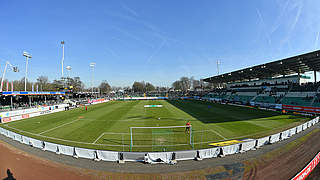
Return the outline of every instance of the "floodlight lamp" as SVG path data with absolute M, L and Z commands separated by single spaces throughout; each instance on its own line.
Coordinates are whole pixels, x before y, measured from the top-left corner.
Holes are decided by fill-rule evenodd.
M 24 51 L 23 53 L 23 57 L 24 56 L 28 58 L 32 58 L 32 57 L 28 52 Z

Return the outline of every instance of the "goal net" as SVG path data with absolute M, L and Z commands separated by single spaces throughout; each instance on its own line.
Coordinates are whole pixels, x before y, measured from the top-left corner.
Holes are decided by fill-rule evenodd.
M 181 149 L 181 146 L 185 146 L 185 149 L 193 148 L 193 131 L 192 126 L 178 126 L 164 126 L 160 127 L 130 127 L 130 151 L 162 151 L 172 151 L 177 149 Z

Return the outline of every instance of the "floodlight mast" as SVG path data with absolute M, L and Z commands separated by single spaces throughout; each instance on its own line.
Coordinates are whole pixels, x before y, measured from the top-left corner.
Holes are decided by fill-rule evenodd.
M 92 69 L 92 75 L 91 82 L 92 94 L 93 96 L 93 89 L 94 75 L 94 70 L 96 63 L 95 62 L 91 62 L 90 65 L 90 66 Z
M 64 46 L 65 42 L 63 41 L 61 41 L 62 49 L 62 53 L 61 68 L 61 74 L 62 72 L 61 76 L 63 80 L 64 74 Z
M 13 72 L 18 72 L 18 71 L 17 67 L 12 66 L 9 61 L 6 61 L 5 67 L 3 72 L 1 82 L 1 87 L 0 88 L 2 93 L 3 89 L 2 91 L 3 87 L 3 82 L 5 78 L 6 71 L 8 64 L 9 66 Z
M 27 87 L 26 89 L 27 83 L 27 77 L 28 63 L 28 59 L 33 57 L 28 53 L 24 51 L 23 54 L 24 57 L 25 55 L 26 59 L 26 64 L 25 79 L 25 91 L 27 91 Z

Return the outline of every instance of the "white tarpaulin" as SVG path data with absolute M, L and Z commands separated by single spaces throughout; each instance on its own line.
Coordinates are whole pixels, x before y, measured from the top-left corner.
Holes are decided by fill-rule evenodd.
M 154 164 L 159 163 L 170 163 L 172 159 L 172 154 L 174 153 L 170 152 L 160 152 L 158 153 L 147 153 L 145 160 L 146 163 Z
M 65 155 L 73 156 L 74 154 L 74 147 L 63 145 L 58 145 L 58 151 L 60 152 L 57 152 Z
M 302 130 L 303 125 L 299 125 L 298 127 L 297 125 L 297 133 L 301 132 Z
M 239 152 L 243 152 L 248 151 L 255 148 L 256 142 L 258 140 L 250 140 L 252 141 L 247 141 L 243 143 L 241 143 L 241 151 Z
M 315 122 L 318 123 L 319 121 L 319 117 L 317 117 Z
M 204 149 L 198 150 L 199 158 L 203 159 L 207 158 L 211 158 L 218 157 L 218 156 L 220 153 L 221 148 L 211 148 L 209 149 Z
M 186 160 L 195 159 L 197 155 L 197 151 L 189 150 L 191 151 L 179 151 L 175 152 L 175 156 L 176 160 Z
M 137 152 L 124 152 L 123 155 L 123 160 L 126 161 L 142 161 L 143 163 L 144 159 L 145 153 Z
M 312 121 L 312 125 L 315 125 L 316 123 L 316 119 L 315 117 Z
M 291 128 L 290 131 L 289 137 L 290 136 L 291 136 L 295 134 L 296 134 L 297 128 L 298 127 L 293 127 L 295 128 Z
M 10 131 L 8 131 L 8 137 L 12 139 L 14 139 L 14 137 L 15 133 Z
M 0 134 L 4 135 L 5 133 L 4 129 L 0 127 Z
M 304 123 L 302 126 L 302 130 L 306 130 L 308 127 L 308 122 Z
M 58 152 L 58 145 L 54 143 L 46 142 L 44 142 L 44 150 L 46 151 L 50 151 L 56 153 Z
M 312 126 L 312 121 L 314 120 L 310 120 L 309 122 L 308 120 L 308 128 Z
M 281 134 L 281 140 L 288 139 L 290 136 L 290 128 L 289 130 L 283 131 Z
M 8 137 L 8 130 L 1 128 L 0 130 L 0 134 L 4 135 L 4 136 Z
M 278 134 L 271 135 L 270 138 L 270 143 L 274 143 L 279 141 L 280 139 L 280 133 L 276 133 Z
M 37 148 L 43 149 L 43 141 L 38 140 L 36 139 L 30 138 L 30 145 Z
M 78 157 L 90 159 L 95 159 L 96 157 L 95 152 L 96 151 L 92 149 L 88 149 L 75 147 L 75 152 Z
M 22 143 L 28 145 L 30 145 L 30 138 L 25 136 L 22 136 Z
M 118 152 L 110 151 L 97 150 L 96 153 L 97 151 L 97 159 L 99 159 L 105 161 L 118 161 L 119 159 L 119 154 Z
M 240 151 L 240 144 L 235 144 L 233 145 L 225 146 L 221 147 L 222 153 L 223 156 L 227 155 L 236 154 L 234 153 L 239 153 Z
M 270 140 L 269 142 L 270 136 L 266 137 L 260 138 L 257 140 L 257 146 L 256 147 L 258 148 L 264 145 L 269 144 Z
M 18 134 L 15 134 L 15 136 L 14 140 L 21 142 L 22 142 L 22 135 Z

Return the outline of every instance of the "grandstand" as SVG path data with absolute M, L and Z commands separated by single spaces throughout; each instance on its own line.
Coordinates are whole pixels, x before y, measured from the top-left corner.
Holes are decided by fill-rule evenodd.
M 219 89 L 215 89 L 203 98 L 213 98 L 214 100 L 245 104 L 257 105 L 266 104 L 272 105 L 277 104 L 311 107 L 320 107 L 320 84 L 317 80 L 317 73 L 320 69 L 320 50 L 292 57 L 254 66 L 215 76 L 204 79 L 205 82 L 213 83 L 216 87 L 220 87 Z M 308 72 L 314 72 L 313 82 L 311 82 L 311 77 L 304 74 Z

